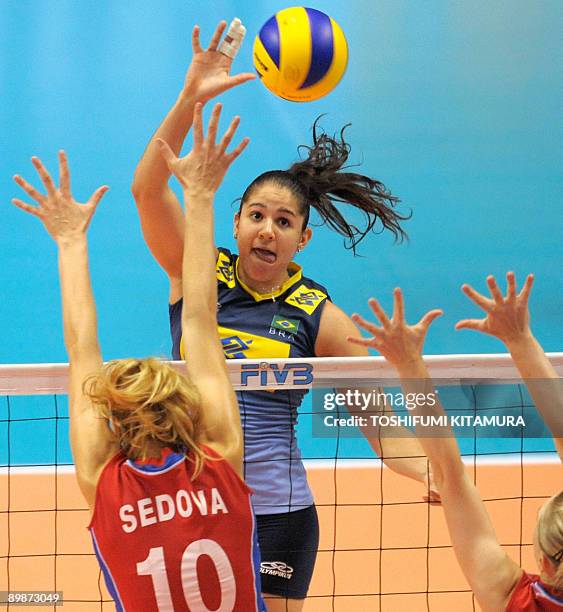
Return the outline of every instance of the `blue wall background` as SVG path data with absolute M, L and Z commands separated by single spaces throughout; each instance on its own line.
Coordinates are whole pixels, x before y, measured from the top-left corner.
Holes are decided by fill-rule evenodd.
M 363 172 L 383 180 L 414 214 L 407 226 L 411 243 L 395 246 L 389 236 L 371 236 L 362 243 L 360 259 L 341 248 L 341 239 L 325 228 L 317 229 L 312 244 L 298 258 L 308 274 L 329 287 L 334 301 L 346 310 L 367 313 L 366 299 L 373 294 L 390 307 L 392 287 L 403 286 L 411 319 L 438 305 L 447 311 L 428 337 L 426 353 L 501 352 L 500 343 L 469 331 L 454 333 L 455 320 L 478 313 L 458 290 L 464 280 L 484 290 L 484 276 L 514 269 L 521 279 L 532 270 L 538 277 L 532 300 L 533 328 L 546 350 L 562 350 L 563 276 L 561 262 L 562 125 L 561 120 L 563 4 L 559 0 L 534 2 L 528 0 L 456 2 L 439 1 L 355 0 L 310 2 L 339 21 L 348 38 L 350 58 L 347 74 L 334 92 L 318 102 L 298 105 L 273 97 L 257 80 L 223 96 L 225 115 L 242 115 L 241 133 L 251 136 L 252 143 L 227 177 L 217 197 L 218 243 L 232 248 L 232 202 L 254 176 L 266 169 L 285 167 L 296 157 L 296 145 L 309 141 L 311 124 L 318 114 L 328 113 L 322 124 L 330 132 L 351 121 L 348 137 L 353 147 L 352 161 L 362 161 Z M 37 182 L 29 158 L 36 153 L 53 169 L 59 147 L 69 152 L 75 196 L 84 200 L 100 183 L 112 186 L 95 218 L 90 233 L 92 272 L 99 312 L 101 340 L 105 358 L 168 353 L 167 281 L 144 245 L 130 189 L 134 168 L 149 138 L 179 93 L 191 55 L 191 28 L 199 22 L 205 45 L 219 19 L 239 16 L 248 28 L 248 39 L 234 66 L 237 71 L 252 70 L 252 40 L 263 22 L 286 4 L 267 1 L 218 1 L 208 5 L 189 1 L 61 0 L 0 0 L 0 123 L 2 131 L 0 186 L 0 266 L 2 282 L 0 363 L 66 362 L 62 339 L 55 248 L 37 221 L 9 205 L 12 197 L 23 195 L 10 177 L 17 172 Z

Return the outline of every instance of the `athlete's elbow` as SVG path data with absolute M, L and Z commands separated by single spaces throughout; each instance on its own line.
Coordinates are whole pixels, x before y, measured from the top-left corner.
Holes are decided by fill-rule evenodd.
M 140 209 L 144 208 L 152 202 L 158 201 L 162 193 L 162 189 L 147 181 L 140 173 L 136 172 L 131 187 L 131 192 L 138 208 Z

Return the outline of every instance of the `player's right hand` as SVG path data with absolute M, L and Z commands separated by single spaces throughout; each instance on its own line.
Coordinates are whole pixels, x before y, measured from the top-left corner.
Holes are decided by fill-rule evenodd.
M 255 78 L 255 73 L 242 73 L 230 76 L 233 59 L 219 51 L 221 39 L 226 27 L 226 21 L 221 21 L 217 27 L 210 43 L 206 51 L 201 47 L 199 26 L 194 26 L 192 37 L 193 58 L 185 79 L 184 94 L 196 102 L 204 103 L 225 91 Z
M 531 336 L 529 321 L 530 317 L 528 307 L 529 296 L 532 288 L 534 278 L 532 274 L 528 275 L 520 292 L 516 292 L 516 281 L 514 272 L 508 272 L 506 276 L 507 280 L 507 294 L 503 296 L 496 282 L 495 278 L 491 275 L 487 277 L 487 283 L 491 296 L 490 298 L 481 294 L 468 284 L 462 285 L 462 292 L 486 313 L 485 319 L 466 319 L 459 321 L 456 325 L 456 329 L 470 329 L 491 335 L 496 337 L 506 344 Z

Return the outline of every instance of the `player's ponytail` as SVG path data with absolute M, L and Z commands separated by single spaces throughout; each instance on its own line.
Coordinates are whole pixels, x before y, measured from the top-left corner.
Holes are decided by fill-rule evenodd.
M 276 170 L 264 173 L 255 179 L 246 190 L 241 200 L 241 209 L 254 188 L 269 181 L 289 189 L 298 199 L 301 205 L 301 211 L 305 218 L 304 228 L 308 223 L 310 206 L 316 209 L 323 222 L 345 238 L 345 246 L 355 252 L 356 247 L 367 234 L 381 225 L 380 231 L 389 230 L 399 242 L 407 237 L 400 224 L 411 215 L 401 215 L 394 208 L 400 200 L 389 191 L 382 182 L 361 174 L 345 171 L 351 148 L 344 138 L 345 126 L 338 135 L 331 137 L 318 128 L 319 116 L 313 126 L 313 146 L 302 145 L 298 148 L 307 152 L 306 158 L 293 164 L 287 171 Z M 348 204 L 364 213 L 365 221 L 361 228 L 348 222 L 337 207 L 336 203 Z
M 104 365 L 99 373 L 88 378 L 83 385 L 84 392 L 100 410 L 101 416 L 107 419 L 121 449 L 130 460 L 145 459 L 154 447 L 169 447 L 178 452 L 192 451 L 190 455 L 195 463 L 193 477 L 197 477 L 201 471 L 206 456 L 197 443 L 199 430 L 200 397 L 195 386 L 168 365 L 154 358 L 142 359 L 128 359 L 111 361 Z
M 550 499 L 541 509 L 539 513 L 537 528 L 538 542 L 541 549 L 548 557 L 556 569 L 553 579 L 549 580 L 549 585 L 555 589 L 563 592 L 563 491 Z

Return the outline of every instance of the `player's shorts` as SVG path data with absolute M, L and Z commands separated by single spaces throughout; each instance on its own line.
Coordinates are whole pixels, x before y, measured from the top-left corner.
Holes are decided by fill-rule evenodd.
M 294 599 L 305 599 L 313 573 L 319 542 L 319 527 L 316 507 L 313 505 L 302 510 L 280 514 L 256 515 L 258 537 L 261 555 L 261 563 L 260 574 L 263 593 Z

